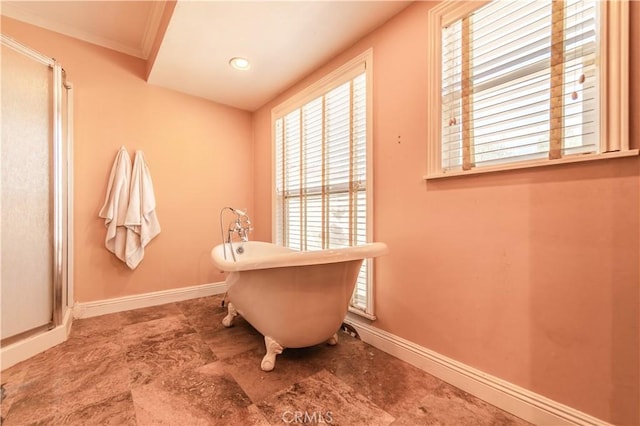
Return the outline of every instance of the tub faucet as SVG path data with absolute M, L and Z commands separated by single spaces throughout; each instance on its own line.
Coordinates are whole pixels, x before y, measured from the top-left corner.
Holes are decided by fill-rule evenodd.
M 251 223 L 250 219 L 246 215 L 241 219 L 240 229 L 238 230 L 238 234 L 241 239 L 243 242 L 247 242 L 249 240 L 248 235 L 248 233 L 252 230 Z
M 231 242 L 232 236 L 233 234 L 237 234 L 241 241 L 246 242 L 248 241 L 248 233 L 252 230 L 251 226 L 251 222 L 249 218 L 245 214 L 241 216 L 238 215 L 235 221 L 230 224 L 228 231 L 227 238 L 227 242 Z
M 228 244 L 230 248 L 233 260 L 236 261 L 235 251 L 233 247 L 233 236 L 237 235 L 241 242 L 246 242 L 249 240 L 248 235 L 252 229 L 251 222 L 245 211 L 229 207 L 222 207 L 220 214 L 220 224 L 221 236 L 224 244 L 224 252 L 223 250 L 225 261 L 226 259 L 226 244 Z M 223 211 L 228 210 L 235 214 L 235 220 L 229 224 L 226 239 L 224 238 L 223 225 Z

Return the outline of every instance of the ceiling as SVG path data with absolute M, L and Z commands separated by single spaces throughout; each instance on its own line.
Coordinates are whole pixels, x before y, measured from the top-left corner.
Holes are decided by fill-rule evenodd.
M 148 79 L 150 83 L 253 112 L 300 79 L 406 7 L 411 1 L 177 1 Z M 1 11 L 3 15 L 137 57 L 148 59 L 166 3 L 161 1 L 54 1 L 1 1 Z M 252 67 L 245 72 L 232 69 L 228 62 L 234 56 L 247 57 Z

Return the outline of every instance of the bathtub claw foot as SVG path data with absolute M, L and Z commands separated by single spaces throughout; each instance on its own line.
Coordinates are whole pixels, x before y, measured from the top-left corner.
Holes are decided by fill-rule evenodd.
M 337 345 L 338 341 L 338 336 L 336 332 L 332 337 L 328 339 L 326 343 L 331 346 Z
M 233 320 L 238 314 L 237 310 L 233 304 L 229 302 L 227 305 L 228 309 L 228 313 L 222 321 L 222 324 L 226 327 L 231 327 L 232 325 Z
M 281 354 L 284 348 L 272 338 L 268 336 L 265 336 L 265 344 L 267 353 L 263 358 L 261 364 L 261 369 L 264 371 L 271 371 L 275 368 L 275 363 L 276 355 Z

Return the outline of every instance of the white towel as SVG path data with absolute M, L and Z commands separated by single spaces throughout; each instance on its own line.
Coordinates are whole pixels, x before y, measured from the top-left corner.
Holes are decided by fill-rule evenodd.
M 129 199 L 129 204 L 126 216 L 125 225 L 127 229 L 126 248 L 126 263 L 131 269 L 135 269 L 142 260 L 144 256 L 144 247 L 156 236 L 160 233 L 160 226 L 155 212 L 156 206 L 152 180 L 146 163 L 142 151 L 136 151 L 134 160 Z
M 129 200 L 129 191 L 131 171 L 132 166 L 129 154 L 123 146 L 119 150 L 111 170 L 105 202 L 99 213 L 99 217 L 104 218 L 107 231 L 105 242 L 106 248 L 117 256 L 120 260 L 125 261 L 126 238 L 127 231 L 124 226 Z

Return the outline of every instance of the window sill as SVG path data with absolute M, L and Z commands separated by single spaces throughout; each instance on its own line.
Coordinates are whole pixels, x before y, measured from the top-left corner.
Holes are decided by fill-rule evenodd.
M 372 321 L 374 321 L 378 318 L 374 315 L 372 315 L 351 306 L 348 307 L 348 312 L 365 318 Z
M 620 151 L 605 153 L 576 155 L 553 160 L 546 159 L 536 160 L 528 162 L 480 168 L 464 171 L 460 170 L 446 172 L 430 173 L 424 176 L 423 179 L 430 180 L 471 175 L 504 171 L 532 168 L 545 166 L 549 166 L 598 160 L 602 160 L 635 156 L 639 154 L 640 150 L 636 149 Z

